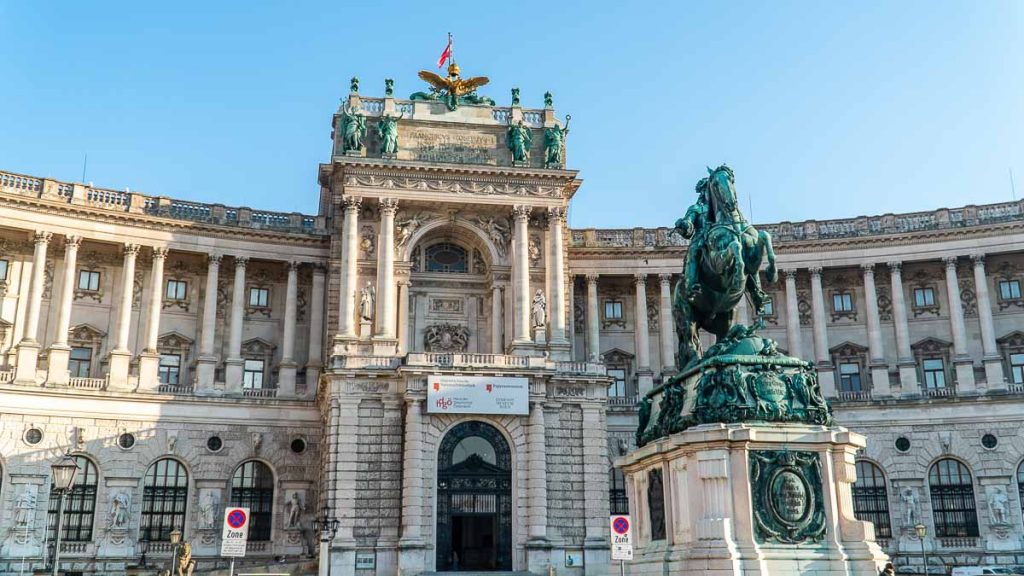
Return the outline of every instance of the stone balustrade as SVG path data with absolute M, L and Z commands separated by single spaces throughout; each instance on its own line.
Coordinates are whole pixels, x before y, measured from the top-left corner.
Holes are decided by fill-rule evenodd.
M 1024 221 L 1024 200 L 1008 202 L 922 212 L 829 220 L 756 224 L 758 228 L 770 232 L 775 240 L 779 242 L 852 238 L 891 234 L 962 228 L 1019 221 Z M 571 244 L 572 248 L 668 248 L 685 246 L 686 241 L 669 227 L 654 228 L 608 229 L 576 229 L 572 231 Z
M 295 233 L 326 235 L 324 218 L 294 212 L 290 213 L 256 210 L 244 207 L 230 207 L 220 204 L 210 204 L 173 199 L 162 196 L 150 196 L 134 192 L 97 188 L 88 185 L 68 183 L 0 171 L 0 193 L 11 194 L 51 200 L 115 211 L 209 224 Z

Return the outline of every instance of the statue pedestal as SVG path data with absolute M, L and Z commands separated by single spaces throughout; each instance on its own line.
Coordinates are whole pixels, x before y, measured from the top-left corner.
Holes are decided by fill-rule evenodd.
M 627 564 L 629 574 L 702 574 L 746 576 L 830 575 L 877 576 L 889 560 L 874 541 L 873 525 L 854 519 L 850 485 L 855 481 L 855 452 L 866 444 L 863 437 L 842 428 L 800 424 L 702 424 L 650 443 L 615 463 L 626 472 L 633 512 L 635 559 Z
M 854 518 L 851 485 L 856 479 L 855 454 L 866 445 L 864 437 L 834 425 L 813 364 L 780 354 L 774 341 L 738 324 L 696 364 L 649 393 L 639 405 L 638 449 L 615 463 L 626 475 L 635 533 L 635 561 L 629 564 L 631 574 L 701 574 L 747 576 L 877 576 L 889 560 L 874 541 L 874 526 Z

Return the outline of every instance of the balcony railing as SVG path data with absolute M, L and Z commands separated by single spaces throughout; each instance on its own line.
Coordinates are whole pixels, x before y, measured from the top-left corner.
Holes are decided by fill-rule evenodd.
M 938 398 L 945 397 L 951 397 L 956 395 L 956 391 L 954 386 L 947 386 L 940 388 L 931 388 L 923 387 L 922 391 L 925 396 Z
M 243 388 L 242 392 L 244 397 L 257 398 L 275 398 L 278 392 L 277 388 Z
M 150 541 L 145 543 L 145 550 L 146 554 L 153 554 L 160 555 L 169 554 L 173 551 L 174 545 L 167 541 Z
M 939 538 L 939 544 L 941 548 L 954 549 L 978 548 L 978 537 L 946 537 L 944 538 Z
M 93 378 L 78 377 L 69 379 L 69 386 L 72 388 L 96 390 L 102 390 L 106 388 L 108 381 L 106 377 L 100 378 Z
M 840 401 L 856 401 L 871 400 L 871 392 L 868 390 L 861 390 L 859 391 L 839 391 L 837 394 Z
M 184 395 L 191 395 L 194 390 L 194 386 L 191 384 L 160 384 L 158 387 L 158 392 L 163 394 Z
M 264 553 L 270 550 L 270 541 L 250 541 L 252 540 L 246 542 L 246 553 Z
M 61 554 L 77 555 L 88 554 L 91 542 L 87 541 L 61 541 Z
M 1012 393 L 1024 393 L 1024 383 L 1016 383 L 1012 382 L 1007 384 L 1007 390 Z M 2 382 L 2 376 L 0 376 L 0 382 Z
M 7 383 L 13 381 L 15 372 L 13 369 L 4 371 L 0 371 L 0 383 Z
M 609 407 L 630 408 L 634 408 L 637 404 L 638 400 L 638 396 L 632 395 L 634 396 L 608 396 L 607 402 Z

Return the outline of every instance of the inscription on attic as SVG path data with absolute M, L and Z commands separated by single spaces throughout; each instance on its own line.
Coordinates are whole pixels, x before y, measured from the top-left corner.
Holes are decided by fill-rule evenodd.
M 496 165 L 498 140 L 496 134 L 470 130 L 436 130 L 421 128 L 416 128 L 400 134 L 400 158 L 403 150 L 409 155 L 407 159 L 428 162 L 476 164 L 483 165 Z

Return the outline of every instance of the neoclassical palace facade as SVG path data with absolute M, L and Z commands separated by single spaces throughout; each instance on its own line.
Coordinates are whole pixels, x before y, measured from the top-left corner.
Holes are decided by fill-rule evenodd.
M 383 575 L 453 570 L 520 570 L 602 574 L 608 571 L 608 513 L 628 511 L 628 490 L 609 462 L 632 447 L 637 398 L 676 370 L 670 294 L 681 270 L 686 242 L 671 229 L 567 229 L 564 216 L 581 180 L 547 151 L 546 132 L 562 130 L 553 110 L 464 104 L 451 111 L 443 101 L 364 97 L 354 90 L 335 114 L 331 160 L 319 167 L 319 211 L 314 216 L 199 203 L 0 171 L 0 575 L 43 570 L 53 555 L 57 516 L 49 465 L 69 452 L 81 469 L 66 504 L 60 546 L 63 569 L 83 574 L 151 573 L 171 560 L 170 531 L 181 529 L 203 573 L 226 565 L 219 557 L 223 508 L 242 505 L 252 512 L 246 564 L 320 560 L 321 573 Z M 868 436 L 853 489 L 859 515 L 875 522 L 877 539 L 901 562 L 918 562 L 921 546 L 911 526 L 926 524 L 925 549 L 944 562 L 1023 562 L 1024 421 L 1024 203 L 1014 202 L 907 214 L 770 224 L 783 274 L 771 293 L 766 330 L 786 351 L 815 361 L 839 422 Z M 534 136 L 525 159 L 506 143 L 513 128 Z M 486 382 L 487 396 L 452 400 L 445 392 Z M 337 529 L 322 542 L 313 522 L 336 517 Z M 378 126 L 397 117 L 397 151 Z M 486 405 L 493 391 L 509 398 Z

